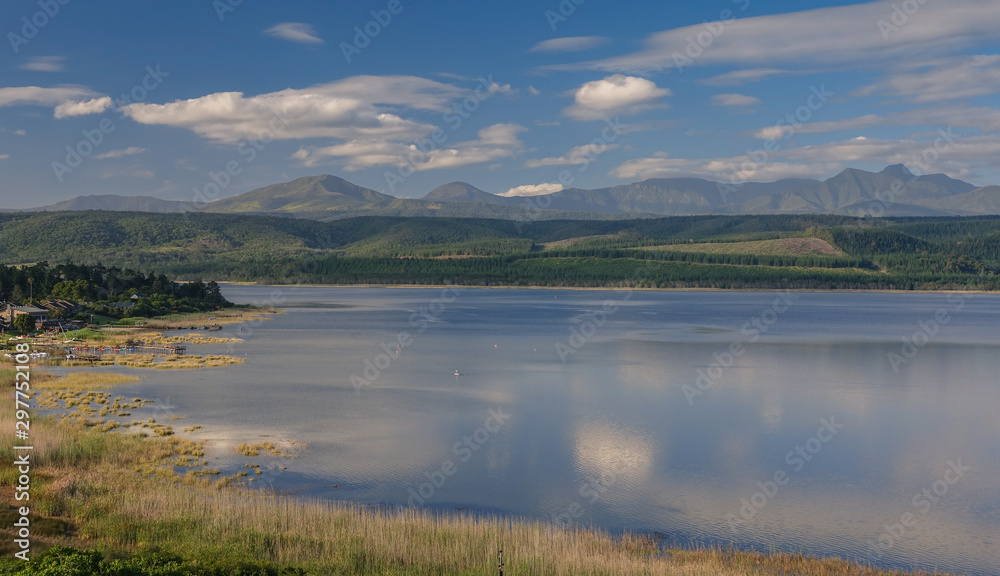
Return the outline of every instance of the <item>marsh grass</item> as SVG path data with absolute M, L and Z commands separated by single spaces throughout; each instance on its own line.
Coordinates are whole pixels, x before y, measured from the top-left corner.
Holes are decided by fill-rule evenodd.
M 151 322 L 164 326 L 175 328 L 181 328 L 193 325 L 204 325 L 208 324 L 223 325 L 231 325 L 246 322 L 256 322 L 270 319 L 273 315 L 283 313 L 273 309 L 248 306 L 246 307 L 238 307 L 215 312 L 203 312 L 178 314 L 151 319 Z
M 133 375 L 104 372 L 75 372 L 59 377 L 54 377 L 42 373 L 36 372 L 31 383 L 34 390 L 64 390 L 85 391 L 112 388 L 118 384 L 140 382 L 140 378 Z
M 296 447 L 294 442 L 286 443 L 288 445 L 280 446 L 274 442 L 267 441 L 260 443 L 241 443 L 233 449 L 238 453 L 248 457 L 258 457 L 262 452 L 267 452 L 274 456 L 281 457 L 294 457 L 292 449 Z M 303 448 L 300 444 L 298 447 Z
M 821 560 L 792 555 L 767 555 L 718 549 L 662 551 L 652 539 L 639 535 L 614 536 L 595 530 L 568 530 L 537 522 L 491 516 L 437 515 L 421 510 L 393 511 L 325 500 L 295 498 L 245 487 L 258 475 L 245 472 L 230 477 L 204 465 L 204 443 L 182 438 L 151 436 L 104 431 L 83 421 L 99 406 L 118 410 L 145 404 L 139 397 L 131 400 L 96 391 L 59 390 L 43 392 L 62 405 L 71 403 L 84 417 L 36 419 L 32 429 L 35 462 L 32 499 L 37 525 L 53 525 L 53 530 L 35 535 L 36 550 L 57 544 L 100 550 L 111 556 L 149 553 L 154 548 L 181 555 L 189 561 L 234 567 L 246 562 L 262 562 L 281 567 L 298 567 L 310 574 L 398 575 L 452 575 L 495 574 L 496 553 L 502 546 L 508 575 L 632 575 L 644 574 L 702 576 L 770 575 L 885 576 L 898 573 L 864 568 L 838 560 Z M 1 466 L 0 471 L 5 497 L 11 499 L 15 478 L 12 466 Z M 0 427 L 13 428 L 10 394 L 0 401 Z M 10 435 L 0 436 L 0 450 L 10 453 L 14 442 Z M 271 447 L 246 444 L 246 451 L 261 453 Z M 155 420 L 129 423 L 131 427 L 156 426 Z M 236 567 L 212 574 L 237 574 Z M 9 376 L 0 385 L 10 386 Z
M 243 358 L 227 355 L 207 355 L 203 356 L 191 355 L 176 355 L 165 357 L 151 366 L 156 369 L 191 369 L 221 367 L 236 364 L 241 364 L 245 362 Z

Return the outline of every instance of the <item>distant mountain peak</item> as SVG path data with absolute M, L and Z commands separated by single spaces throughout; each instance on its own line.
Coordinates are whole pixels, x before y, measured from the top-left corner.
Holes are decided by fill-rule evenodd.
M 901 179 L 909 180 L 914 178 L 916 176 L 902 163 L 888 166 L 879 173 Z
M 497 203 L 503 203 L 504 201 L 501 197 L 484 191 L 470 184 L 463 182 L 457 181 L 442 185 L 436 188 L 423 197 L 422 200 L 429 201 L 453 201 Z
M 784 179 L 771 182 L 745 182 L 732 194 L 722 193 L 718 182 L 697 178 L 657 178 L 592 190 L 572 188 L 535 197 L 548 214 L 657 215 L 807 213 L 851 213 L 867 210 L 885 197 L 878 193 L 894 189 L 899 181 L 905 185 L 903 190 L 896 190 L 886 215 L 932 215 L 1000 213 L 998 187 L 978 190 L 975 185 L 940 174 L 916 176 L 902 164 L 894 164 L 877 173 L 849 167 L 828 180 Z M 451 215 L 510 218 L 524 217 L 526 205 L 524 197 L 493 194 L 458 180 L 438 187 L 420 199 L 398 198 L 366 188 L 334 175 L 318 174 L 260 188 L 216 201 L 203 207 L 204 212 L 276 214 L 325 219 L 361 214 L 408 215 Z M 193 209 L 184 203 L 153 198 L 106 195 L 79 197 L 35 211 L 105 210 L 139 212 L 179 212 Z

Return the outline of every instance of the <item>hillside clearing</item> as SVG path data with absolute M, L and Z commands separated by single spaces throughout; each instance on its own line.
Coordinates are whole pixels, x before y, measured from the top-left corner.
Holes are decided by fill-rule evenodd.
M 719 254 L 739 254 L 785 256 L 845 256 L 844 252 L 824 240 L 817 238 L 783 238 L 770 240 L 721 243 L 695 243 L 652 246 L 642 248 L 648 250 L 661 250 L 679 252 L 689 252 Z

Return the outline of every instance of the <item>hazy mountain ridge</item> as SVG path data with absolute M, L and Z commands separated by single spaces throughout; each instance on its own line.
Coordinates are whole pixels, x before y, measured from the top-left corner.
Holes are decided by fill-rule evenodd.
M 137 196 L 133 197 L 116 195 L 90 195 L 86 196 L 80 196 L 44 207 L 23 211 L 85 211 L 90 210 L 136 212 L 169 213 L 183 212 L 191 209 L 190 205 L 179 201 L 162 200 L 154 197 L 144 196 Z
M 980 187 L 940 174 L 916 176 L 900 163 L 876 173 L 850 168 L 826 180 L 784 179 L 773 182 L 749 182 L 737 187 L 699 178 L 661 178 L 597 189 L 572 188 L 549 194 L 527 197 L 497 196 L 462 181 L 441 185 L 419 199 L 398 198 L 363 187 L 332 175 L 311 176 L 265 187 L 210 203 L 201 210 L 205 212 L 285 215 L 318 220 L 327 220 L 362 215 L 409 216 L 437 216 L 518 219 L 576 218 L 581 219 L 679 215 L 730 214 L 816 214 L 930 216 L 1000 214 L 1000 186 Z M 166 213 L 190 210 L 189 204 L 146 197 L 105 196 L 80 197 L 30 211 L 66 211 L 89 210 L 135 211 Z

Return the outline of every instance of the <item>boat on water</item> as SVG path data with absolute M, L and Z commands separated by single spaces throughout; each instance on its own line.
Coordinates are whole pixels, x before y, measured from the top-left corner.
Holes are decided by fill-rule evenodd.
M 457 369 L 455 369 L 454 372 L 454 374 L 456 377 L 461 375 L 460 371 Z

